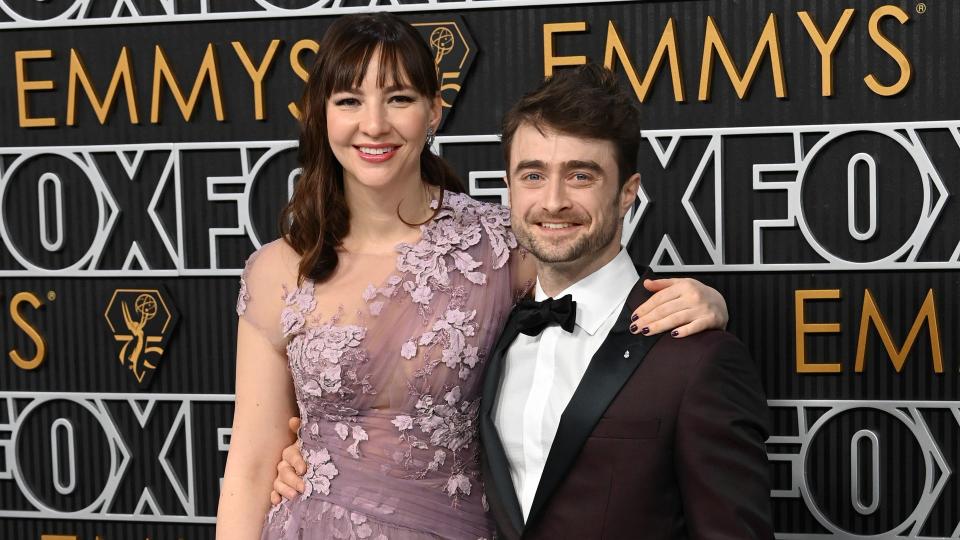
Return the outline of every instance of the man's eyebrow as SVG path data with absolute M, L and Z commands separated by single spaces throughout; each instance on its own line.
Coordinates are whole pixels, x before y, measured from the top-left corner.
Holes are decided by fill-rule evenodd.
M 602 167 L 597 162 L 590 160 L 572 160 L 564 162 L 564 169 L 584 169 L 599 173 L 603 172 Z
M 533 169 L 541 169 L 545 168 L 545 162 L 538 160 L 522 160 L 515 165 L 514 170 Z

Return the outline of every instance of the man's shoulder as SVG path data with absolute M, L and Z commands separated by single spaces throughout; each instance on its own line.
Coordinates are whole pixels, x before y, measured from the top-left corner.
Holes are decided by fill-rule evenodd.
M 667 335 L 662 336 L 651 349 L 651 353 L 656 351 L 660 352 L 668 350 L 674 354 L 697 357 L 708 356 L 730 351 L 736 351 L 747 353 L 746 346 L 733 334 L 725 330 L 709 329 L 686 337 L 674 338 Z
M 747 347 L 732 333 L 722 330 L 706 330 L 693 335 L 681 338 L 674 338 L 667 335 L 662 336 L 648 351 L 644 363 L 649 364 L 648 368 L 659 367 L 682 379 L 688 380 L 709 375 L 703 374 L 729 370 L 740 371 L 744 370 L 755 371 L 756 367 Z

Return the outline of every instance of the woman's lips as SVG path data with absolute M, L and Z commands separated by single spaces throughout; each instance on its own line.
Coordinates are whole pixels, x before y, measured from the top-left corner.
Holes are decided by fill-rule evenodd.
M 392 158 L 397 152 L 400 146 L 382 146 L 379 145 L 375 146 L 354 146 L 360 158 L 367 162 L 378 163 L 384 162 Z

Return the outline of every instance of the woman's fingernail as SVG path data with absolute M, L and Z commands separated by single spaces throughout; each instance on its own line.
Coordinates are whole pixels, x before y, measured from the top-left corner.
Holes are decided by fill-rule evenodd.
M 649 327 L 645 327 L 641 330 L 641 334 L 645 335 L 649 334 L 650 330 Z
M 631 318 L 631 321 L 634 322 L 638 320 L 639 316 L 637 314 L 633 314 Z
M 671 332 L 671 336 L 676 338 L 677 337 L 679 336 L 679 332 L 678 330 L 674 330 Z
M 632 324 L 629 329 L 631 333 L 636 333 L 638 328 L 637 325 L 633 324 Z

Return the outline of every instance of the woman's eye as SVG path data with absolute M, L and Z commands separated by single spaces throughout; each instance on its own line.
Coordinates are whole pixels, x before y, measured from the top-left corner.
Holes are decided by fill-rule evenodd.
M 350 107 L 359 105 L 359 101 L 355 98 L 342 98 L 334 101 L 336 106 L 345 106 Z
M 395 95 L 390 98 L 391 102 L 408 104 L 409 103 L 413 103 L 416 99 L 412 97 L 407 95 Z

